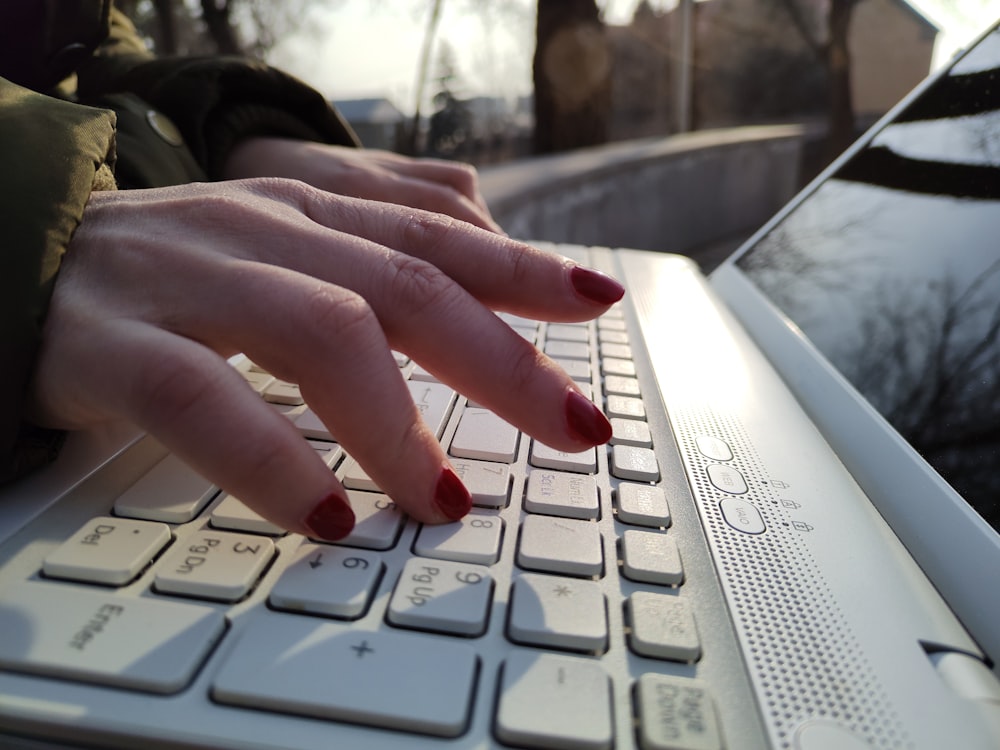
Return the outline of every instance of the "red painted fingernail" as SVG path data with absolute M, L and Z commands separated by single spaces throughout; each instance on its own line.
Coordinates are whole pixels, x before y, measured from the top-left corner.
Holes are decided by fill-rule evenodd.
M 577 293 L 589 300 L 604 305 L 610 305 L 620 300 L 623 296 L 625 291 L 623 286 L 613 278 L 596 270 L 580 266 L 574 266 L 570 272 L 570 280 Z
M 348 535 L 352 530 L 355 524 L 355 516 L 348 504 L 338 494 L 332 493 L 317 504 L 306 518 L 304 522 L 309 531 L 309 536 L 332 541 L 340 539 Z
M 471 508 L 472 500 L 470 493 L 456 473 L 448 466 L 444 466 L 440 475 L 435 489 L 434 502 L 440 511 L 451 520 L 458 520 L 465 516 Z
M 567 422 L 570 429 L 577 437 L 595 445 L 605 443 L 612 437 L 612 428 L 610 422 L 595 404 L 575 390 L 570 390 L 566 398 L 565 407 Z

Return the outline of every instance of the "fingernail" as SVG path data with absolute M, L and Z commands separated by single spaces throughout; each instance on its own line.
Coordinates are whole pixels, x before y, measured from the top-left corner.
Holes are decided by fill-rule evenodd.
M 575 390 L 570 390 L 567 395 L 565 409 L 568 425 L 571 431 L 584 440 L 595 445 L 605 443 L 612 437 L 612 428 L 610 422 L 595 404 Z
M 444 466 L 440 475 L 435 489 L 434 502 L 440 511 L 451 520 L 458 520 L 465 516 L 471 508 L 472 500 L 470 493 L 456 473 L 448 466 Z
M 348 535 L 352 530 L 355 524 L 355 516 L 348 504 L 338 494 L 332 493 L 317 504 L 306 518 L 304 522 L 310 533 L 309 536 L 332 541 L 340 539 Z
M 624 295 L 624 287 L 615 279 L 596 270 L 580 266 L 574 266 L 570 272 L 570 280 L 577 293 L 589 300 L 604 305 L 610 305 L 620 300 Z

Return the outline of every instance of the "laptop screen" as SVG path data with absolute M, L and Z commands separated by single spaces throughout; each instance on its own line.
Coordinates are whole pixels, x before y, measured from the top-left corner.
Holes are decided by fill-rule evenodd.
M 736 263 L 867 399 L 993 528 L 1000 532 L 1000 31 L 995 30 L 875 135 L 869 142 Z

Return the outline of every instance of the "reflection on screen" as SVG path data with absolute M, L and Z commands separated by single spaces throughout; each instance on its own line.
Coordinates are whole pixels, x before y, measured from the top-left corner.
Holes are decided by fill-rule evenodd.
M 1000 532 L 1000 34 L 997 30 L 879 133 L 868 145 L 736 263 L 939 473 L 995 528 Z

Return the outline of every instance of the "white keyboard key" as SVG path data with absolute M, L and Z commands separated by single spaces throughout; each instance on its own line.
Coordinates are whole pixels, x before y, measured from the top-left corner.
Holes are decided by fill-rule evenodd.
M 529 328 L 517 326 L 512 327 L 513 332 L 519 335 L 534 346 L 537 342 L 538 338 L 537 330 Z
M 452 458 L 451 463 L 453 468 L 471 494 L 474 506 L 493 508 L 503 508 L 508 504 L 510 487 L 510 467 L 504 464 L 485 462 L 456 458 Z
M 630 360 L 613 358 L 606 358 L 601 361 L 602 374 L 606 376 L 614 375 L 634 378 L 637 373 L 634 362 Z
M 433 382 L 421 382 L 412 380 L 407 382 L 412 398 L 421 416 L 439 440 L 443 433 L 457 396 L 454 390 L 444 384 Z
M 611 394 L 607 398 L 606 414 L 609 418 L 614 417 L 629 419 L 643 420 L 646 416 L 646 412 L 643 401 L 638 398 Z
M 650 449 L 625 445 L 613 445 L 611 453 L 611 471 L 614 476 L 623 479 L 637 481 L 654 482 L 659 481 L 660 475 L 655 453 Z
M 523 329 L 533 331 L 537 331 L 539 325 L 539 321 L 519 316 L 509 313 L 498 313 L 497 316 L 511 327 L 517 329 Z
M 393 350 L 392 355 L 396 364 L 399 368 L 403 368 L 410 362 L 410 358 L 406 354 Z
M 115 515 L 169 523 L 182 523 L 192 520 L 217 492 L 217 488 L 203 478 L 174 455 L 170 453 L 138 480 L 116 500 L 114 507 Z
M 693 662 L 699 660 L 701 653 L 700 640 L 693 615 L 687 602 L 677 596 L 644 592 L 636 592 L 628 597 L 627 605 L 631 629 L 629 636 L 629 647 L 638 654 L 660 659 L 683 662 Z
M 584 577 L 600 576 L 603 571 L 603 553 L 601 536 L 596 523 L 573 519 L 566 519 L 537 515 L 529 515 L 523 520 L 516 562 L 523 568 Z
M 606 394 L 615 394 L 636 397 L 640 396 L 640 389 L 638 380 L 633 377 L 626 377 L 611 375 L 604 378 L 604 390 Z
M 646 422 L 633 419 L 626 419 L 615 417 L 610 419 L 612 427 L 612 437 L 610 441 L 611 445 L 626 445 L 649 448 L 653 446 L 649 427 Z
M 490 565 L 498 561 L 503 529 L 503 520 L 498 516 L 487 515 L 472 513 L 457 521 L 448 524 L 430 525 L 423 525 L 414 543 L 413 549 L 416 554 L 431 558 L 483 565 Z
M 303 543 L 295 553 L 292 561 L 272 588 L 268 601 L 271 606 L 277 609 L 348 619 L 357 619 L 366 612 L 384 567 L 378 556 L 372 553 L 319 544 Z
M 317 454 L 329 468 L 333 469 L 344 455 L 344 451 L 340 445 L 333 442 L 317 440 L 306 440 L 313 447 Z
M 599 341 L 603 343 L 629 344 L 629 339 L 628 334 L 623 330 L 613 330 L 606 327 L 599 327 L 598 334 Z
M 0 589 L 0 634 L 0 669 L 164 694 L 179 692 L 192 680 L 201 663 L 225 630 L 224 614 L 212 607 L 146 598 L 125 597 L 97 590 L 51 583 L 19 583 Z M 31 637 L 14 637 L 16 633 Z
M 210 523 L 215 528 L 233 531 L 240 531 L 277 536 L 285 534 L 285 530 L 278 526 L 268 521 L 247 506 L 235 496 L 227 494 L 220 503 L 213 508 L 210 517 Z
M 559 324 L 549 324 L 546 331 L 546 339 L 550 341 L 558 340 L 561 341 L 585 343 L 589 342 L 589 331 L 587 325 Z
M 517 643 L 587 652 L 602 652 L 607 648 L 608 632 L 605 598 L 597 582 L 525 573 L 516 578 L 512 590 L 508 623 L 508 637 Z
M 215 678 L 211 696 L 221 703 L 455 738 L 464 732 L 469 719 L 470 696 L 474 693 L 479 662 L 474 648 L 466 643 L 413 633 L 389 632 L 359 632 L 337 623 L 274 615 L 254 620 L 242 634 Z
M 568 376 L 573 380 L 579 383 L 590 383 L 592 378 L 592 373 L 590 361 L 553 358 L 556 364 L 565 371 Z
M 170 528 L 164 524 L 110 517 L 98 517 L 86 523 L 72 536 L 45 558 L 42 567 L 44 573 L 49 576 L 119 586 L 129 582 L 169 543 L 171 536 Z
M 237 601 L 248 593 L 274 555 L 274 544 L 269 538 L 203 529 L 178 542 L 157 566 L 154 587 L 156 591 L 224 601 Z
M 606 750 L 613 747 L 615 734 L 612 713 L 612 688 L 610 679 L 599 664 L 585 659 L 526 651 L 514 651 L 504 662 L 496 720 L 496 734 L 502 742 L 519 747 L 591 750 Z
M 595 519 L 599 518 L 599 495 L 595 476 L 559 472 L 542 469 L 535 469 L 528 475 L 524 507 L 529 512 L 570 518 Z
M 467 407 L 463 412 L 451 444 L 450 454 L 458 457 L 505 463 L 512 463 L 516 457 L 519 433 L 518 429 L 487 409 Z
M 568 453 L 554 449 L 535 440 L 532 444 L 530 460 L 531 465 L 536 467 L 591 474 L 597 471 L 596 449 L 592 448 L 576 453 Z
M 723 744 L 713 700 L 706 683 L 696 679 L 651 673 L 645 673 L 637 681 L 635 694 L 636 712 L 639 722 L 640 747 L 652 750 L 722 750 Z
M 326 426 L 310 408 L 307 408 L 293 417 L 293 422 L 303 436 L 310 439 L 330 441 L 334 439 Z
M 256 370 L 251 370 L 242 373 L 243 377 L 255 392 L 259 394 L 263 394 L 266 388 L 274 382 L 275 378 L 267 372 Z
M 677 544 L 673 538 L 663 533 L 634 530 L 625 530 L 622 539 L 622 558 L 624 575 L 631 580 L 671 586 L 680 585 L 684 579 L 683 568 Z
M 649 527 L 668 527 L 671 523 L 671 517 L 666 496 L 662 488 L 643 484 L 621 483 L 615 494 L 619 520 L 625 523 Z
M 485 632 L 494 584 L 488 567 L 472 564 L 413 557 L 408 560 L 401 573 L 390 600 L 386 617 L 391 624 L 403 627 L 469 636 L 476 636 Z
M 264 399 L 270 403 L 294 406 L 298 406 L 304 404 L 304 400 L 297 384 L 287 382 L 279 380 L 275 380 L 265 388 L 263 393 Z
M 380 489 L 356 460 L 348 456 L 344 462 L 342 480 L 345 487 L 351 489 L 372 492 L 380 492 Z
M 597 320 L 597 326 L 600 331 L 626 331 L 626 324 L 622 317 L 605 314 Z
M 414 363 L 414 367 L 410 375 L 410 380 L 416 382 L 432 382 L 436 383 L 440 382 L 437 378 L 418 363 Z
M 612 358 L 624 360 L 631 360 L 633 356 L 631 348 L 627 343 L 618 343 L 602 341 L 600 345 L 600 354 L 602 358 Z
M 391 500 L 384 494 L 348 490 L 347 495 L 356 520 L 354 527 L 349 535 L 338 541 L 340 545 L 377 550 L 387 550 L 394 546 L 405 521 L 405 517 Z
M 591 357 L 591 351 L 589 345 L 585 343 L 570 342 L 564 341 L 548 341 L 544 348 L 545 354 L 553 358 L 589 361 Z

